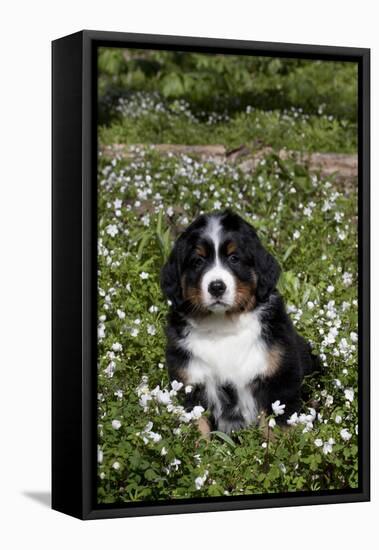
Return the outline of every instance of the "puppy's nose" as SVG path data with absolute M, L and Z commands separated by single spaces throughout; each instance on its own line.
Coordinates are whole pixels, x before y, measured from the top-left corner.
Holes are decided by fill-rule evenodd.
M 208 287 L 208 290 L 211 295 L 215 297 L 219 297 L 225 292 L 226 288 L 226 287 L 225 283 L 221 280 L 215 280 L 210 283 Z

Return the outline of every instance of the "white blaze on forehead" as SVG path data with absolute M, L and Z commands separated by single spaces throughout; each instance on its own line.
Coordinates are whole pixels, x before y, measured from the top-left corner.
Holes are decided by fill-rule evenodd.
M 222 228 L 219 217 L 211 217 L 208 223 L 205 234 L 210 239 L 213 244 L 215 253 L 214 263 L 210 268 L 203 276 L 201 285 L 203 300 L 206 305 L 211 305 L 215 302 L 215 298 L 209 293 L 208 288 L 210 283 L 217 280 L 221 280 L 226 285 L 226 289 L 224 293 L 219 299 L 228 306 L 233 306 L 235 297 L 235 279 L 231 272 L 222 265 L 219 258 L 219 250 L 222 234 Z
M 220 218 L 216 217 L 212 217 L 208 222 L 206 230 L 206 234 L 210 239 L 214 245 L 215 252 L 216 264 L 218 261 L 218 256 L 220 240 L 221 226 L 220 222 Z

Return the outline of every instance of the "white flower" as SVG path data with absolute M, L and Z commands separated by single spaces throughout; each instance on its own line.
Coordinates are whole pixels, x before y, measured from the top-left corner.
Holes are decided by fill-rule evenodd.
M 164 364 L 162 363 L 158 363 L 158 367 L 159 369 L 163 369 L 164 368 Z
M 146 432 L 150 432 L 153 426 L 153 422 L 151 421 L 149 421 L 146 425 L 143 431 Z
M 171 385 L 172 389 L 176 392 L 180 390 L 183 386 L 183 383 L 179 382 L 175 380 L 174 379 L 171 383 Z
M 148 325 L 147 330 L 148 334 L 154 336 L 156 333 L 156 329 L 154 325 Z
M 157 393 L 156 397 L 157 401 L 162 404 L 165 405 L 167 405 L 171 403 L 170 393 L 166 390 L 161 390 Z
M 312 310 L 314 307 L 314 303 L 312 301 L 308 301 L 307 304 L 308 309 Z
M 330 293 L 334 292 L 335 289 L 333 285 L 329 285 L 326 290 L 327 290 L 328 293 Z
M 276 422 L 274 418 L 272 418 L 270 419 L 268 424 L 270 428 L 274 428 L 276 424 Z
M 144 226 L 149 226 L 150 221 L 150 217 L 149 214 L 147 214 L 141 218 Z
M 172 207 L 173 206 L 169 206 L 166 211 L 167 215 L 170 217 L 172 217 L 174 213 L 174 211 Z
M 119 318 L 120 319 L 124 319 L 125 317 L 125 312 L 119 309 L 117 309 L 117 314 Z
M 101 446 L 98 446 L 97 451 L 97 461 L 100 465 L 103 461 L 103 452 L 100 447 Z
M 222 206 L 221 202 L 217 200 L 217 201 L 214 202 L 214 208 L 215 210 L 219 210 L 221 207 Z
M 101 340 L 105 337 L 105 325 L 102 323 L 100 323 L 98 327 L 98 339 Z
M 181 463 L 181 460 L 174 458 L 172 462 L 171 462 L 169 466 L 177 471 Z
M 188 423 L 192 420 L 192 414 L 189 412 L 182 412 L 179 418 L 181 422 Z
M 119 389 L 115 391 L 114 394 L 118 399 L 122 399 L 123 395 L 123 391 L 120 389 Z
M 150 305 L 149 311 L 150 313 L 154 313 L 158 312 L 158 307 L 156 305 L 152 305 L 151 307 Z
M 348 401 L 352 402 L 354 399 L 354 390 L 351 388 L 344 390 L 344 393 L 345 397 Z
M 208 476 L 208 470 L 206 470 L 203 476 L 198 476 L 195 480 L 195 485 L 197 490 L 200 490 L 204 484 Z
M 322 439 L 318 438 L 314 440 L 314 442 L 317 447 L 319 447 L 323 446 L 323 442 Z
M 119 232 L 117 226 L 115 224 L 111 224 L 106 227 L 106 233 L 113 237 Z
M 132 337 L 137 337 L 139 333 L 139 330 L 136 328 L 132 328 L 132 331 L 131 329 L 130 333 Z
M 118 430 L 121 426 L 122 425 L 120 420 L 116 419 L 112 421 L 112 427 L 116 430 Z
M 159 443 L 157 442 L 161 441 L 162 437 L 161 435 L 157 433 L 152 431 L 153 423 L 154 422 L 149 421 L 146 425 L 141 434 L 136 435 L 140 435 L 145 444 L 147 444 L 150 440 L 154 442 L 155 443 Z
M 342 417 L 340 415 L 336 415 L 335 419 L 335 423 L 338 424 L 340 424 L 342 421 Z
M 151 395 L 147 394 L 142 394 L 140 398 L 139 401 L 140 406 L 144 408 L 144 410 L 147 410 L 148 404 L 149 401 L 153 399 L 152 398 Z
M 144 272 L 140 273 L 140 278 L 144 280 L 148 279 L 149 278 L 149 274 L 147 272 Z
M 133 324 L 139 325 L 141 324 L 141 320 L 140 318 L 136 318 L 133 322 L 135 323 Z
M 187 394 L 192 392 L 193 388 L 191 385 L 187 385 L 186 387 L 185 385 L 185 393 Z
M 327 397 L 325 401 L 325 405 L 326 407 L 330 407 L 333 403 L 334 399 L 333 400 L 333 396 L 329 395 L 327 395 Z
M 355 332 L 350 332 L 350 338 L 353 343 L 356 343 L 358 340 L 358 334 Z
M 167 455 L 167 451 L 168 452 L 166 448 L 164 446 L 161 450 L 161 456 L 163 456 Z
M 342 276 L 343 283 L 346 288 L 352 284 L 352 274 L 348 272 L 344 272 Z
M 150 437 L 154 443 L 155 443 L 159 442 L 162 438 L 163 437 L 159 434 L 154 432 L 150 432 Z
M 352 435 L 346 428 L 342 428 L 344 429 L 341 429 L 340 434 L 342 438 L 344 441 L 348 441 L 352 436 Z
M 104 369 L 104 373 L 106 374 L 108 378 L 112 378 L 114 374 L 116 368 L 116 364 L 114 361 L 110 361 L 110 362 L 106 368 Z
M 195 406 L 192 410 L 192 418 L 195 419 L 199 419 L 204 411 L 204 409 L 202 406 L 198 405 L 199 406 Z
M 115 470 L 119 470 L 120 468 L 120 463 L 117 461 L 115 461 L 112 465 L 112 466 Z
M 308 408 L 310 414 L 308 415 L 307 416 L 307 420 L 313 422 L 316 418 L 316 411 L 315 409 L 310 407 L 311 408 Z
M 311 422 L 307 422 L 306 421 L 305 426 L 302 433 L 306 433 L 310 431 L 312 431 L 313 427 L 313 423 Z
M 305 208 L 304 209 L 304 215 L 307 215 L 305 216 L 310 217 L 312 213 L 312 209 L 308 207 L 307 207 Z
M 333 445 L 335 444 L 335 440 L 332 438 L 330 438 L 327 443 L 326 441 L 323 446 L 323 453 L 326 455 L 332 452 L 333 450 Z
M 276 400 L 273 404 L 272 402 L 272 409 L 273 411 L 276 416 L 284 414 L 285 404 L 280 404 L 280 400 Z
M 300 235 L 300 232 L 298 230 L 294 230 L 296 231 L 293 234 L 293 239 L 297 239 L 295 240 L 299 239 Z
M 267 442 L 265 442 L 267 441 L 263 442 L 261 446 L 262 446 L 262 448 L 266 449 L 267 447 Z
M 296 425 L 299 421 L 298 414 L 299 413 L 295 412 L 289 417 L 291 418 L 287 419 L 287 424 L 290 425 Z
M 116 352 L 121 351 L 123 350 L 121 349 L 123 349 L 121 344 L 117 342 L 113 344 L 112 345 L 112 350 Z

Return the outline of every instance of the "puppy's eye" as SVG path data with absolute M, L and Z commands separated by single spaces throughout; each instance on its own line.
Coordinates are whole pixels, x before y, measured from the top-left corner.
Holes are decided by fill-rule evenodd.
M 201 267 L 203 264 L 205 260 L 203 257 L 199 256 L 198 256 L 194 259 L 194 263 L 193 261 L 195 267 Z
M 237 264 L 239 261 L 239 257 L 237 255 L 233 254 L 229 256 L 228 259 L 231 264 Z

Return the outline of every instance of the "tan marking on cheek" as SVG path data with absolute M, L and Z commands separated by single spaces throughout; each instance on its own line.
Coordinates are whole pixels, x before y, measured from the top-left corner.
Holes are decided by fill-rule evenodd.
M 193 307 L 192 315 L 196 316 L 197 315 L 203 316 L 209 314 L 208 309 L 204 306 L 202 293 L 201 289 L 194 287 L 187 287 L 183 293 L 184 299 L 191 303 Z
M 200 289 L 193 287 L 187 287 L 186 290 L 185 295 L 185 299 L 198 306 L 203 304 L 202 303 L 202 294 Z
M 256 304 L 255 289 L 256 291 L 256 278 L 254 273 L 253 275 L 252 281 L 246 283 L 237 280 L 236 283 L 234 305 L 229 311 L 231 313 L 246 311 L 251 311 L 255 308 Z
M 202 257 L 206 257 L 207 254 L 204 246 L 202 245 L 197 245 L 196 249 L 196 253 L 200 256 Z
M 235 242 L 232 241 L 228 243 L 226 253 L 227 251 L 227 255 L 231 255 L 232 254 L 237 250 L 237 246 Z

